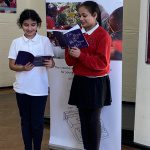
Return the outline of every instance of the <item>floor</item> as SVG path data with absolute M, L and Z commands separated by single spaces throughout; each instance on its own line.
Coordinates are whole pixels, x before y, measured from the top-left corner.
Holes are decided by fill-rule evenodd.
M 8 89 L 6 90 L 4 90 L 0 89 L 0 150 L 23 150 L 23 144 L 20 129 L 20 122 L 19 118 L 18 109 L 16 105 L 15 96 L 13 91 Z M 49 132 L 50 132 L 49 125 L 45 125 L 43 141 L 42 146 L 42 150 L 48 150 Z M 141 150 L 139 149 L 138 149 L 130 147 L 123 145 L 122 148 L 122 150 Z M 45 112 L 45 116 L 49 115 L 49 102 L 47 102 L 47 104 Z

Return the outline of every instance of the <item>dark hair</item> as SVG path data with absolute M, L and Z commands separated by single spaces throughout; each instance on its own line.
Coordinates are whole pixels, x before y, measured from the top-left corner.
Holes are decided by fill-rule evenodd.
M 78 4 L 77 11 L 80 7 L 84 7 L 82 6 L 86 7 L 86 10 L 87 8 L 89 12 L 93 15 L 95 13 L 97 13 L 97 21 L 101 27 L 101 12 L 99 8 L 99 6 L 96 2 L 92 1 L 86 1 L 84 2 L 79 5 Z
M 20 28 L 22 28 L 22 25 L 24 21 L 30 19 L 37 22 L 38 28 L 39 26 L 40 28 L 41 24 L 42 21 L 40 17 L 35 10 L 29 9 L 25 9 L 20 15 L 20 16 L 17 21 L 17 23 Z

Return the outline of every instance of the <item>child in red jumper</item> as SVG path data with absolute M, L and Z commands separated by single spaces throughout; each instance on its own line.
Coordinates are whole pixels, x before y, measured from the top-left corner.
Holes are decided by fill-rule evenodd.
M 88 41 L 89 47 L 85 48 L 78 49 L 77 47 L 73 47 L 69 49 L 66 49 L 65 54 L 65 58 L 66 62 L 69 66 L 73 66 L 73 70 L 74 76 L 72 85 L 70 93 L 69 104 L 72 105 L 76 105 L 78 109 L 81 125 L 81 130 L 84 148 L 84 149 L 89 150 L 99 150 L 100 145 L 101 131 L 100 114 L 102 107 L 111 104 L 111 100 L 110 81 L 108 75 L 110 71 L 110 56 L 111 42 L 111 38 L 107 32 L 101 26 L 101 13 L 99 7 L 97 3 L 93 1 L 85 1 L 78 6 L 78 12 L 80 16 L 80 20 L 82 25 L 82 30 L 87 41 Z

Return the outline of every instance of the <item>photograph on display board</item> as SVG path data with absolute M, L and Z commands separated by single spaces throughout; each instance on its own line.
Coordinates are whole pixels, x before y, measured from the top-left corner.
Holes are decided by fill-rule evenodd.
M 46 2 L 46 19 L 47 29 L 49 30 L 47 33 L 47 35 L 51 41 L 54 45 L 55 46 L 61 46 L 61 48 L 65 48 L 65 45 L 63 41 L 62 40 L 60 44 L 55 36 L 54 37 L 53 31 L 49 31 L 52 30 L 63 30 L 67 30 L 71 28 L 73 26 L 77 24 L 81 25 L 80 24 L 80 19 L 77 13 L 76 7 L 80 4 L 79 2 L 71 3 L 68 2 L 68 3 L 59 2 L 53 3 Z M 99 5 L 101 11 L 102 25 L 109 33 L 111 35 L 112 39 L 111 56 L 111 60 L 122 60 L 122 34 L 123 10 L 123 6 L 117 8 L 110 14 L 108 13 L 102 5 Z
M 147 33 L 148 31 L 147 36 L 147 44 L 146 57 L 146 63 L 149 64 L 150 64 L 150 23 L 149 19 L 150 15 L 150 5 L 149 3 L 148 16 L 148 26 Z
M 73 26 L 77 24 L 79 24 L 79 16 L 78 18 L 76 8 L 79 3 L 62 3 L 64 2 L 60 3 L 61 2 L 52 3 L 46 2 L 46 19 L 47 29 L 60 30 L 65 30 L 69 29 Z
M 62 40 L 56 39 L 59 38 L 54 35 L 54 31 L 58 31 L 59 30 L 60 32 L 64 32 L 64 30 L 67 30 L 71 28 L 75 25 L 78 24 L 80 25 L 79 16 L 78 18 L 76 7 L 77 9 L 77 5 L 79 5 L 79 2 L 75 2 L 71 3 L 67 2 L 66 3 L 62 2 L 58 2 L 54 3 L 46 2 L 46 22 L 48 33 L 47 31 L 47 36 L 53 44 L 55 46 L 60 46 L 63 50 L 66 46 L 65 42 L 62 38 Z
M 48 33 L 47 31 L 47 36 L 51 42 L 54 46 L 60 46 L 63 50 L 66 46 L 65 41 L 63 40 L 59 40 L 58 42 L 58 40 L 54 34 L 53 35 L 53 31 L 49 31 Z
M 0 0 L 0 13 L 16 13 L 16 0 Z
M 102 19 L 102 26 L 108 31 L 112 38 L 111 57 L 111 60 L 122 60 L 122 30 L 123 24 L 122 26 L 123 20 L 123 7 L 120 7 L 116 9 L 106 18 Z

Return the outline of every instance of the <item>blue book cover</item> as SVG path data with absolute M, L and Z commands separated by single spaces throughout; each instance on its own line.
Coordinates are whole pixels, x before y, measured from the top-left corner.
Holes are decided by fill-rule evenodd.
M 44 63 L 43 65 L 44 60 L 49 59 L 53 58 L 51 57 L 53 56 L 36 56 L 36 57 L 32 54 L 30 52 L 24 51 L 19 51 L 17 57 L 15 61 L 15 64 L 20 65 L 25 65 L 30 62 L 31 63 L 35 66 L 44 66 Z
M 75 47 L 82 48 L 88 47 L 88 44 L 79 26 L 80 25 L 77 25 L 68 30 L 64 32 L 60 31 L 53 31 L 54 36 L 56 37 L 61 47 L 62 46 L 64 47 L 69 46 L 71 49 L 71 47 Z
M 19 51 L 16 59 L 15 64 L 20 65 L 25 65 L 29 62 L 32 63 L 34 59 L 34 55 L 26 51 Z
M 36 56 L 35 58 L 34 56 L 33 65 L 36 66 L 44 66 L 43 62 L 45 61 L 43 60 L 49 60 L 53 57 L 51 56 Z

